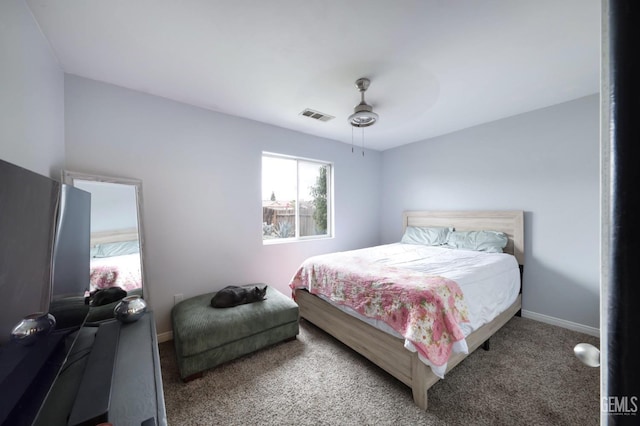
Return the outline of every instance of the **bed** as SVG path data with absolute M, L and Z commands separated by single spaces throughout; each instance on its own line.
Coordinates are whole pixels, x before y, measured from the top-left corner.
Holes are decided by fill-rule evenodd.
M 90 283 L 90 291 L 115 287 L 119 287 L 128 292 L 140 289 L 142 285 L 141 263 L 138 239 L 138 233 L 136 229 L 127 229 L 123 230 L 92 233 L 91 238 Z
M 415 403 L 423 410 L 427 409 L 427 392 L 444 374 L 452 369 L 466 357 L 465 350 L 470 353 L 484 343 L 499 329 L 521 310 L 521 273 L 524 262 L 524 235 L 522 211 L 410 211 L 403 214 L 403 232 L 408 227 L 450 227 L 458 231 L 475 231 L 488 230 L 505 233 L 508 239 L 503 250 L 516 266 L 518 275 L 517 290 L 514 296 L 499 308 L 499 312 L 493 313 L 493 318 L 481 325 L 465 331 L 462 339 L 453 339 L 451 352 L 447 354 L 446 366 L 440 372 L 424 358 L 424 352 L 407 345 L 407 340 L 398 334 L 392 334 L 393 330 L 382 330 L 376 325 L 342 306 L 331 304 L 323 295 L 315 295 L 295 283 L 300 273 L 300 269 L 292 281 L 293 295 L 300 308 L 300 316 L 319 327 L 364 356 L 411 388 Z M 472 293 L 460 286 L 462 292 Z M 352 257 L 361 254 L 349 252 Z M 390 246 L 384 250 L 396 249 Z

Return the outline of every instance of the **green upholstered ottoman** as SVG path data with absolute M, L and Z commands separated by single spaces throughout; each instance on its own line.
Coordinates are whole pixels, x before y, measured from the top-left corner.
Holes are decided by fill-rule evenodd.
M 173 339 L 181 378 L 186 381 L 201 376 L 203 371 L 257 350 L 284 340 L 295 338 L 299 331 L 299 317 L 297 304 L 291 299 L 269 286 L 264 301 L 220 309 L 211 307 L 210 302 L 215 292 L 183 300 L 172 308 Z M 262 288 L 265 284 L 253 284 Z

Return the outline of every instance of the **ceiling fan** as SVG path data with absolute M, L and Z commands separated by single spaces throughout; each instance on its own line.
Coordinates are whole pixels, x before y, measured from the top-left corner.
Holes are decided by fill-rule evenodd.
M 371 106 L 365 102 L 365 93 L 370 84 L 370 80 L 367 78 L 359 78 L 355 83 L 356 88 L 358 89 L 361 95 L 361 102 L 354 107 L 354 113 L 348 117 L 349 123 L 354 127 L 362 128 L 371 126 L 377 122 L 379 118 L 378 114 L 374 112 Z

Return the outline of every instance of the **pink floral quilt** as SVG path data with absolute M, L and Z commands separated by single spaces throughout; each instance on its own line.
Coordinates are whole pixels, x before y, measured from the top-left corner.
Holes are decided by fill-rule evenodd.
M 419 272 L 373 262 L 365 255 L 363 249 L 318 256 L 307 259 L 301 266 L 291 281 L 290 289 L 305 288 L 315 295 L 319 294 L 331 299 L 334 303 L 347 306 L 364 316 L 383 321 L 413 344 L 418 352 L 436 366 L 443 366 L 450 357 L 454 343 L 465 338 L 459 323 L 468 321 L 468 313 L 461 289 L 455 281 L 439 276 L 428 276 Z
M 90 289 L 91 291 L 113 287 L 119 287 L 126 291 L 130 291 L 142 287 L 141 271 L 140 264 L 140 255 L 137 253 L 126 255 L 91 259 L 90 272 Z

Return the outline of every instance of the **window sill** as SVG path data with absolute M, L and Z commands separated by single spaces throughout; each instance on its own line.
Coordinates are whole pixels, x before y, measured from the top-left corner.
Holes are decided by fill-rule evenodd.
M 275 245 L 295 243 L 309 242 L 326 240 L 335 238 L 331 235 L 327 235 L 325 236 L 319 236 L 296 238 L 281 238 L 267 239 L 262 241 L 263 246 Z

